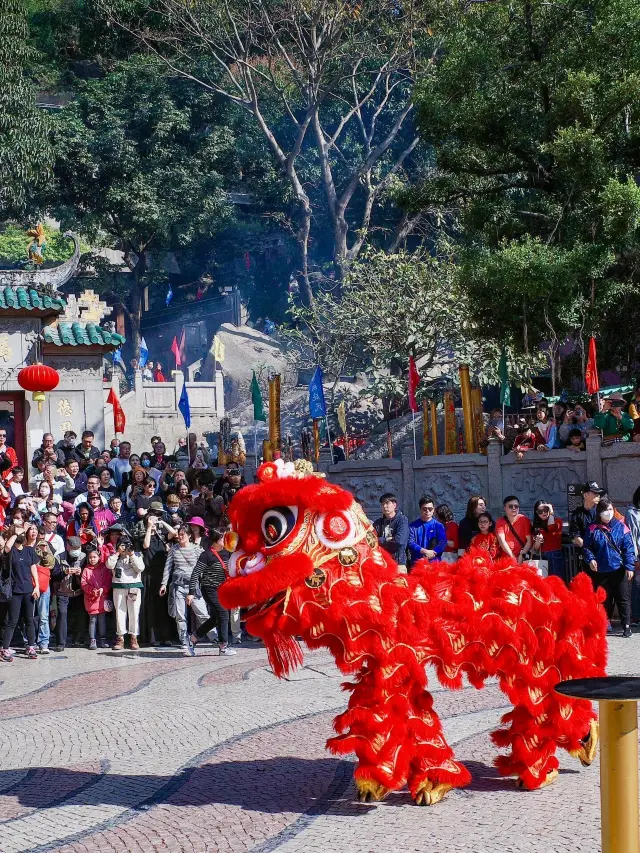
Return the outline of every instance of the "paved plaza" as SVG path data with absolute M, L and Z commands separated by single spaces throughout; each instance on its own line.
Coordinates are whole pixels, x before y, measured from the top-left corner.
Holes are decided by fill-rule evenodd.
M 406 792 L 392 795 L 385 802 L 367 806 L 355 802 L 351 763 L 332 756 L 323 749 L 334 716 L 347 702 L 331 657 L 321 652 L 307 653 L 304 666 L 289 681 L 277 681 L 269 670 L 263 647 L 248 643 L 234 658 L 222 658 L 204 648 L 194 660 L 172 651 L 91 652 L 78 648 L 34 662 L 20 660 L 0 668 L 0 853 L 110 853 L 206 853 L 268 853 L 405 851 L 409 853 L 544 853 L 599 850 L 598 765 L 586 769 L 562 752 L 560 776 L 553 786 L 532 793 L 516 790 L 513 780 L 500 780 L 493 768 L 489 733 L 509 706 L 495 685 L 455 692 L 437 689 L 436 704 L 450 742 L 475 776 L 473 784 L 432 808 L 415 807 Z M 630 640 L 611 638 L 611 674 L 638 674 L 640 635 Z

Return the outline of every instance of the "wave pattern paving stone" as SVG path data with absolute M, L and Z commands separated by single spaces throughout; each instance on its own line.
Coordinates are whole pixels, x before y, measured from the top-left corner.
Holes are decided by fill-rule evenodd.
M 5 853 L 188 853 L 328 853 L 335 850 L 363 853 L 384 849 L 435 853 L 454 849 L 459 853 L 564 853 L 568 849 L 598 851 L 598 767 L 585 770 L 562 753 L 561 774 L 554 786 L 532 793 L 517 791 L 511 780 L 499 779 L 492 765 L 495 752 L 487 736 L 505 710 L 505 700 L 495 683 L 482 690 L 436 691 L 435 704 L 459 758 L 468 764 L 475 778 L 470 788 L 452 794 L 434 809 L 418 809 L 403 791 L 372 807 L 355 803 L 351 763 L 329 755 L 324 749 L 334 715 L 345 706 L 339 676 L 326 652 L 307 654 L 306 666 L 289 681 L 277 682 L 269 671 L 263 648 L 243 648 L 233 662 L 210 654 L 190 659 L 174 655 L 90 655 L 84 650 L 69 650 L 66 661 L 29 663 L 20 661 L 4 669 L 5 683 L 0 686 L 0 852 Z M 623 674 L 632 669 L 640 651 L 640 637 L 627 642 L 612 638 L 610 671 Z

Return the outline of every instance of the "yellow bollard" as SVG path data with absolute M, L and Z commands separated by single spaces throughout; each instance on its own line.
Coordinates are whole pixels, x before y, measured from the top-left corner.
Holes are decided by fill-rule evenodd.
M 570 680 L 559 683 L 555 688 L 556 692 L 577 699 L 599 702 L 600 751 L 601 845 L 602 853 L 640 853 L 640 818 L 638 772 L 638 748 L 637 701 L 640 697 L 640 677 L 604 677 Z
M 602 824 L 602 853 L 640 853 L 639 834 L 638 744 L 637 701 L 599 701 L 601 747 L 600 770 Z

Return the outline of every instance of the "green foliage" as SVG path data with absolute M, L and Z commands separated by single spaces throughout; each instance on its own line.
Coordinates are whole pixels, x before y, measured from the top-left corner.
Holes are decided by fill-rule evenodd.
M 386 254 L 369 250 L 351 266 L 343 284 L 340 298 L 333 292 L 321 292 L 311 307 L 291 304 L 290 310 L 295 328 L 282 332 L 289 345 L 289 357 L 298 367 L 309 368 L 320 363 L 327 376 L 336 378 L 343 372 L 365 372 L 371 381 L 366 393 L 376 396 L 407 396 L 406 370 L 409 356 L 414 355 L 419 365 L 425 390 L 436 381 L 456 382 L 458 363 L 469 363 L 474 376 L 484 383 L 497 384 L 500 343 L 480 335 L 477 325 L 470 321 L 467 297 L 459 285 L 455 267 L 446 257 L 432 257 L 423 252 Z M 512 380 L 527 386 L 531 369 L 541 365 L 540 356 L 525 359 L 510 351 L 509 367 Z
M 0 0 L 0 217 L 24 210 L 28 196 L 33 189 L 48 180 L 51 161 L 51 151 L 47 136 L 48 128 L 47 117 L 35 106 L 35 93 L 24 72 L 33 55 L 27 44 L 27 22 L 26 11 L 22 0 Z
M 23 261 L 27 258 L 27 248 L 33 240 L 27 236 L 25 229 L 16 225 L 7 225 L 0 233 L 0 261 L 5 263 Z M 63 262 L 72 256 L 74 247 L 71 240 L 63 236 L 60 231 L 44 226 L 47 242 L 45 260 L 49 262 Z
M 410 199 L 415 207 L 438 205 L 448 215 L 460 267 L 460 285 L 468 296 L 471 316 L 489 337 L 506 340 L 518 351 L 531 351 L 543 341 L 605 329 L 608 314 L 638 289 L 640 192 L 635 181 L 640 168 L 640 3 L 636 0 L 560 0 L 554 4 L 511 0 L 503 3 L 449 4 L 441 55 L 425 69 L 416 94 L 421 135 L 435 150 L 437 167 Z
M 154 248 L 185 245 L 199 238 L 211 237 L 231 215 L 219 170 L 232 157 L 233 141 L 224 128 L 217 127 L 210 105 L 202 95 L 195 97 L 181 83 L 173 87 L 166 77 L 164 69 L 151 59 L 139 57 L 120 65 L 103 79 L 83 84 L 76 99 L 57 115 L 54 136 L 56 144 L 56 183 L 53 199 L 65 224 L 72 222 L 92 238 L 102 229 L 120 241 L 120 248 L 140 253 L 153 244 Z

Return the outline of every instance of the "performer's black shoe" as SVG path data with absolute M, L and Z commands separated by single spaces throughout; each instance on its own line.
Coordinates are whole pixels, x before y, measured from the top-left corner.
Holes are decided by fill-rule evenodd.
M 623 632 L 622 637 L 625 638 L 629 638 L 633 635 L 632 634 L 630 626 L 625 626 Z

